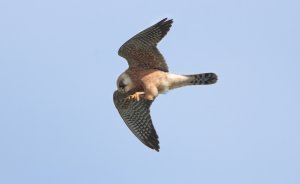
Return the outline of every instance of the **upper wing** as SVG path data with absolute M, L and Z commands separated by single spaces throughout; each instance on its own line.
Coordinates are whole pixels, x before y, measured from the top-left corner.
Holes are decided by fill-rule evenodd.
M 126 99 L 126 95 L 117 91 L 115 91 L 113 97 L 114 103 L 119 113 L 126 124 L 129 128 L 140 141 L 147 146 L 152 149 L 159 151 L 159 143 L 158 136 L 152 123 L 151 117 L 150 114 L 150 107 L 153 101 L 148 100 L 144 99 L 143 98 L 138 101 Z
M 157 48 L 157 44 L 167 33 L 169 31 L 173 21 L 172 19 L 168 20 L 166 18 L 152 26 L 137 34 L 122 45 L 119 50 L 118 54 L 126 59 L 130 67 L 137 67 L 147 69 L 156 69 L 168 72 L 168 67 L 162 55 Z

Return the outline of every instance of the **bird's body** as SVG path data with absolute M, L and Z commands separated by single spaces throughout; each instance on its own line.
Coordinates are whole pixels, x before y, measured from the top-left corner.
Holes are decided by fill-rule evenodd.
M 190 75 L 181 75 L 169 73 L 168 67 L 163 57 L 155 45 L 167 34 L 172 24 L 172 20 L 163 19 L 158 23 L 139 33 L 122 45 L 118 53 L 128 61 L 129 68 L 118 77 L 117 82 L 118 90 L 114 92 L 114 103 L 124 121 L 133 133 L 147 146 L 158 151 L 159 151 L 159 144 L 158 137 L 151 120 L 150 111 L 150 107 L 152 103 L 158 95 L 173 89 L 190 85 L 199 85 L 214 84 L 217 80 L 217 75 L 213 73 L 206 73 Z
M 145 92 L 138 95 L 144 95 L 144 98 L 148 100 L 152 100 L 160 94 L 166 93 L 170 90 L 177 88 L 192 85 L 211 84 L 217 81 L 217 76 L 212 73 L 199 74 L 193 75 L 180 75 L 162 71 L 154 69 L 150 69 L 146 70 L 136 68 L 138 69 L 127 70 L 119 76 L 118 81 L 122 81 L 123 80 L 128 82 L 127 85 L 129 91 L 133 89 L 138 89 L 138 92 Z

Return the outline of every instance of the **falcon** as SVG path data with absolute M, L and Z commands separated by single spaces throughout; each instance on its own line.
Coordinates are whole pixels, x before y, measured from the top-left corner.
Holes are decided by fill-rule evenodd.
M 120 75 L 117 80 L 117 89 L 113 95 L 113 101 L 120 115 L 128 127 L 139 140 L 148 147 L 157 151 L 160 149 L 158 136 L 152 122 L 150 114 L 150 106 L 159 94 L 165 93 L 170 90 L 181 87 L 192 85 L 205 85 L 217 83 L 217 75 L 213 73 L 206 73 L 190 75 L 180 75 L 169 73 L 168 67 L 164 58 L 157 47 L 158 42 L 166 35 L 172 25 L 173 21 L 174 20 L 165 18 L 152 26 L 142 31 L 134 36 L 122 45 L 118 51 L 119 55 L 127 60 L 129 66 L 127 70 Z

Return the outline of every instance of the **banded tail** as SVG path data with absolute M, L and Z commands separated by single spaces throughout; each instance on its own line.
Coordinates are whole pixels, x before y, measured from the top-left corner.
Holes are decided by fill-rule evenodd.
M 207 85 L 216 83 L 218 79 L 217 75 L 214 73 L 201 73 L 203 74 L 188 75 L 184 75 L 190 78 L 191 79 L 190 84 L 191 85 Z
M 173 89 L 191 85 L 207 85 L 216 83 L 218 79 L 217 75 L 214 73 L 204 73 L 200 74 L 188 75 L 183 75 L 169 74 L 168 77 L 169 85 L 169 89 Z

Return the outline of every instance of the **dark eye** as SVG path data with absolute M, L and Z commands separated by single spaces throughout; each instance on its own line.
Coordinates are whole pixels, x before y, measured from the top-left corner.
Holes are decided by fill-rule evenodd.
M 124 85 L 123 81 L 120 81 L 118 85 L 118 87 L 123 89 L 124 87 L 125 89 L 125 83 Z

